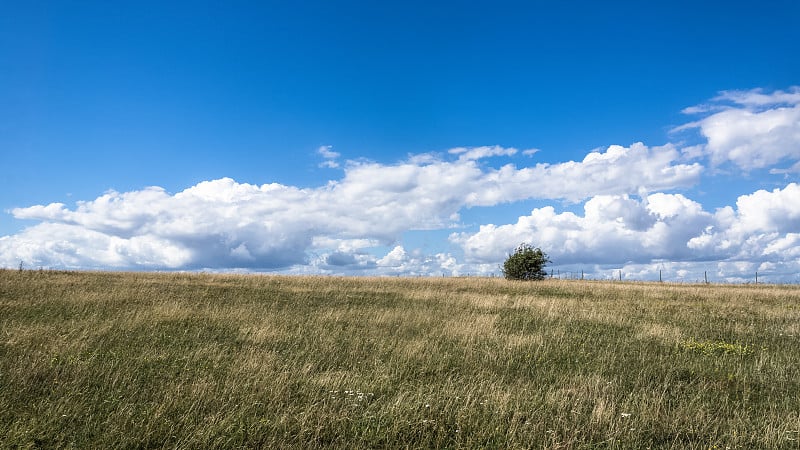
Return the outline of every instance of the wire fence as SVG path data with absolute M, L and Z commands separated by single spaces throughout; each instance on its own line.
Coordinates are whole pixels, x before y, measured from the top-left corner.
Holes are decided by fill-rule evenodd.
M 564 270 L 552 268 L 547 275 L 547 279 L 628 282 L 653 282 L 703 284 L 752 284 L 795 285 L 800 284 L 800 273 L 772 271 L 765 272 L 755 271 L 751 274 L 742 274 L 723 276 L 716 274 L 709 274 L 709 271 L 686 273 L 678 275 L 673 272 L 659 271 L 657 275 L 643 276 L 638 276 L 620 269 L 594 270 Z M 394 273 L 377 276 L 406 277 L 417 278 L 421 277 L 482 278 L 503 278 L 502 272 L 461 273 L 434 272 L 430 273 Z M 81 270 L 39 266 L 32 266 L 21 262 L 16 268 L 0 267 L 0 270 L 67 272 L 79 271 Z M 236 273 L 264 273 L 259 271 L 250 272 L 246 271 Z M 322 273 L 318 275 L 338 275 L 331 273 Z M 198 270 L 197 273 L 205 273 L 205 270 Z M 271 270 L 269 273 L 280 274 Z
M 638 277 L 619 269 L 596 271 L 581 271 L 552 269 L 547 275 L 547 279 L 600 281 L 637 282 L 689 283 L 694 284 L 785 284 L 789 285 L 800 284 L 800 274 L 792 272 L 766 272 L 756 271 L 751 274 L 742 274 L 726 276 L 720 276 L 706 271 L 678 276 L 673 273 L 668 274 L 661 271 L 656 275 L 644 277 Z M 441 274 L 443 276 L 468 277 L 503 277 L 502 273 L 469 273 L 454 275 Z

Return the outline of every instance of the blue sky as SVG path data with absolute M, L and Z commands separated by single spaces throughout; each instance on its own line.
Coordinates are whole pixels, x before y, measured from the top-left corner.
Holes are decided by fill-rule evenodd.
M 605 277 L 620 269 L 630 278 L 653 279 L 660 271 L 673 279 L 697 280 L 706 272 L 718 280 L 747 281 L 756 270 L 772 281 L 800 282 L 800 164 L 800 26 L 800 4 L 794 1 L 732 2 L 402 2 L 213 2 L 2 2 L 0 11 L 0 265 L 123 270 L 230 270 L 393 275 L 495 273 L 504 256 L 523 240 L 545 248 L 557 268 Z

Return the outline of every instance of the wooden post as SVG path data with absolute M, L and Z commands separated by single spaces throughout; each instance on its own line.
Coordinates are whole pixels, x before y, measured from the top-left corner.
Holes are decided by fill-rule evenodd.
M 659 270 L 659 282 L 663 282 L 662 279 L 662 270 Z
M 756 270 L 755 275 L 755 284 L 758 284 L 758 273 Z
M 708 284 L 707 271 L 704 271 L 704 276 L 705 284 Z
M 620 269 L 619 274 L 619 281 L 622 281 L 622 272 Z
M 581 280 L 584 280 L 584 272 L 582 268 L 581 273 Z

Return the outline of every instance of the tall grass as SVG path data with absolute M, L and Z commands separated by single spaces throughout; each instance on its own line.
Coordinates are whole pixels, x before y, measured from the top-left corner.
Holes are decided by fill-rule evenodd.
M 0 270 L 0 448 L 322 448 L 798 448 L 800 429 L 800 289 L 794 287 L 643 284 L 576 281 L 511 282 L 499 279 L 351 278 L 128 273 L 80 273 Z

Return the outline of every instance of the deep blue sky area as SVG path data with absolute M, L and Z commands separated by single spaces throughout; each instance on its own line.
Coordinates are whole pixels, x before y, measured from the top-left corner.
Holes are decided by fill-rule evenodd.
M 800 83 L 800 1 L 749 2 L 709 1 L 607 2 L 583 1 L 545 2 L 354 2 L 137 2 L 59 1 L 0 2 L 0 235 L 11 235 L 41 221 L 11 214 L 12 208 L 93 200 L 110 189 L 125 193 L 157 185 L 174 194 L 203 181 L 229 177 L 240 183 L 273 183 L 315 189 L 342 178 L 347 161 L 372 161 L 389 166 L 425 152 L 447 157 L 450 148 L 497 145 L 520 150 L 510 158 L 482 160 L 482 168 L 511 163 L 518 167 L 583 160 L 589 151 L 642 142 L 647 146 L 704 144 L 698 133 L 670 131 L 695 119 L 680 111 L 707 102 L 723 91 L 784 91 Z M 691 197 L 710 208 L 735 204 L 736 197 L 704 183 L 725 180 L 741 196 L 759 188 L 784 187 L 785 177 L 762 178 L 754 171 L 728 173 L 707 166 Z M 529 203 L 516 210 L 506 201 L 493 222 L 491 210 L 464 209 L 474 219 L 499 224 L 530 212 Z M 338 167 L 320 167 L 320 146 L 339 153 Z M 559 201 L 556 208 L 581 211 L 580 203 Z M 532 157 L 521 150 L 540 149 Z

